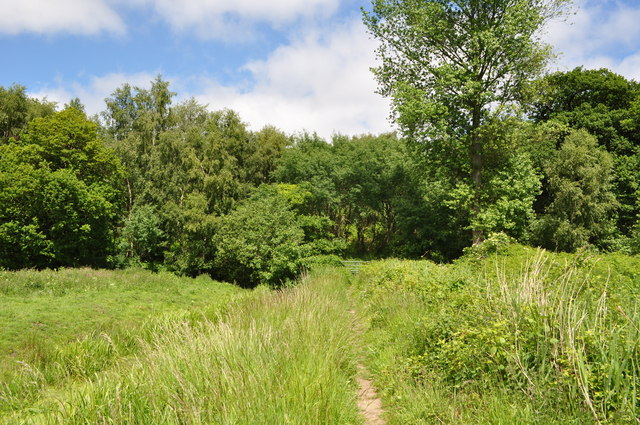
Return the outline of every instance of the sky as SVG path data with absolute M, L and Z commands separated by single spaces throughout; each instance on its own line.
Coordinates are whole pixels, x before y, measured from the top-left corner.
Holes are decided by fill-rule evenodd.
M 90 115 L 104 110 L 104 99 L 124 83 L 147 88 L 158 74 L 170 82 L 179 102 L 192 97 L 213 110 L 228 108 L 236 110 L 253 131 L 272 124 L 290 134 L 305 131 L 316 132 L 327 139 L 337 133 L 349 135 L 386 132 L 391 129 L 388 101 L 375 93 L 376 83 L 369 69 L 376 64 L 375 54 L 376 42 L 369 37 L 361 21 L 361 8 L 370 8 L 371 0 L 0 0 L 0 87 L 16 83 L 25 85 L 33 97 L 43 97 L 63 104 L 76 96 L 84 103 Z M 571 13 L 566 19 L 550 22 L 542 37 L 560 54 L 550 69 L 566 70 L 582 65 L 588 68 L 605 67 L 628 78 L 640 80 L 640 0 L 576 0 Z

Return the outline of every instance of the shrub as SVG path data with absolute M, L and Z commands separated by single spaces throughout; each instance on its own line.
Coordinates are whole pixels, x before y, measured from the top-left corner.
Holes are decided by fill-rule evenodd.
M 214 262 L 218 274 L 224 279 L 245 286 L 251 287 L 263 283 L 276 286 L 295 276 L 299 269 L 303 251 L 304 232 L 297 223 L 295 216 L 283 197 L 276 196 L 254 197 L 245 202 L 227 216 L 223 217 L 214 240 L 217 250 Z

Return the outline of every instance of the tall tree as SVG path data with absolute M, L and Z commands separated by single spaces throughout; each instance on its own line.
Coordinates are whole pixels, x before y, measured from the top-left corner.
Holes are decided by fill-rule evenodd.
M 377 52 L 382 64 L 373 70 L 380 84 L 379 93 L 392 98 L 393 115 L 403 133 L 425 156 L 432 175 L 458 181 L 467 180 L 472 196 L 468 211 L 473 244 L 483 241 L 482 215 L 488 198 L 484 195 L 487 183 L 483 177 L 489 158 L 504 148 L 496 144 L 485 127 L 508 113 L 510 106 L 517 105 L 526 96 L 528 83 L 542 72 L 549 57 L 549 49 L 540 39 L 540 31 L 547 21 L 560 15 L 567 0 L 373 0 L 373 10 L 364 14 L 364 21 L 372 35 L 381 42 Z

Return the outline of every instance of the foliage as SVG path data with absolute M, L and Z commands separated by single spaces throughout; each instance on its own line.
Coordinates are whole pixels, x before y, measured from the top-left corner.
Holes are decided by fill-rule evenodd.
M 482 230 L 483 234 L 489 235 L 494 232 L 504 232 L 518 239 L 522 239 L 534 214 L 533 205 L 540 188 L 540 178 L 535 171 L 532 163 L 526 154 L 518 154 L 506 159 L 500 168 L 485 170 L 484 178 L 486 186 L 479 201 L 484 206 L 479 214 L 472 218 L 469 227 Z M 445 204 L 453 209 L 469 210 L 475 201 L 475 194 L 472 186 L 461 180 L 451 192 L 449 199 L 445 200 Z
M 0 89 L 0 267 L 10 268 L 79 265 L 139 266 L 191 275 L 233 276 L 230 264 L 238 259 L 217 257 L 220 228 L 227 242 L 235 238 L 229 224 L 250 203 L 266 218 L 270 198 L 284 216 L 295 218 L 285 228 L 302 237 L 297 248 L 288 250 L 284 260 L 270 272 L 264 260 L 253 260 L 243 253 L 243 267 L 257 262 L 241 273 L 246 284 L 256 285 L 259 275 L 275 284 L 294 275 L 312 257 L 340 254 L 362 258 L 393 256 L 450 261 L 462 253 L 471 233 L 475 242 L 493 233 L 555 249 L 572 250 L 588 243 L 600 249 L 636 251 L 640 193 L 638 137 L 640 106 L 638 84 L 605 70 L 577 69 L 532 82 L 548 56 L 536 30 L 548 19 L 562 13 L 566 0 L 502 0 L 488 3 L 465 1 L 456 4 L 436 1 L 376 0 L 363 19 L 380 43 L 381 66 L 377 70 L 381 93 L 394 98 L 394 115 L 404 138 L 392 134 L 351 136 L 335 135 L 330 142 L 308 132 L 291 137 L 271 126 L 252 132 L 234 110 L 211 111 L 191 98 L 176 104 L 168 81 L 159 76 L 147 87 L 121 86 L 106 101 L 106 111 L 89 121 L 78 98 L 56 113 L 54 104 L 29 98 L 25 87 L 15 85 Z M 583 126 L 596 136 L 599 147 L 590 142 L 572 151 L 564 141 Z M 263 240 L 261 255 L 271 258 Z M 242 220 L 251 223 L 248 211 Z M 239 245 L 258 246 L 243 240 Z
M 295 276 L 298 272 L 303 254 L 301 246 L 304 238 L 304 232 L 296 223 L 294 214 L 281 196 L 251 198 L 222 219 L 214 240 L 216 248 L 215 264 L 217 272 L 224 279 L 245 286 L 254 286 L 260 283 L 266 283 L 276 286 Z
M 107 101 L 107 110 L 103 113 L 104 131 L 127 169 L 126 184 L 128 198 L 125 224 L 121 231 L 121 243 L 117 264 L 147 263 L 153 268 L 162 263 L 171 270 L 190 275 L 213 271 L 214 239 L 218 219 L 233 210 L 237 202 L 247 197 L 254 185 L 268 182 L 277 159 L 289 142 L 289 138 L 273 127 L 267 127 L 256 133 L 249 132 L 237 113 L 227 110 L 212 112 L 192 99 L 173 106 L 172 99 L 175 94 L 169 90 L 169 83 L 158 77 L 148 89 L 125 85 L 115 91 Z M 132 241 L 146 239 L 149 229 L 131 224 L 141 210 L 147 212 L 154 209 L 154 231 L 159 235 L 153 243 L 145 248 L 146 252 L 131 248 Z
M 615 232 L 615 212 L 617 205 L 611 182 L 613 167 L 611 156 L 605 151 L 597 148 L 597 140 L 583 130 L 570 132 L 556 156 L 547 162 L 545 169 L 552 201 L 546 206 L 545 211 L 532 225 L 533 240 L 544 247 L 565 251 L 573 251 L 588 244 L 605 247 Z
M 564 1 L 505 0 L 488 2 L 468 1 L 448 2 L 438 1 L 374 0 L 372 12 L 364 12 L 364 21 L 370 33 L 381 42 L 377 52 L 382 64 L 374 71 L 380 85 L 379 93 L 392 98 L 393 115 L 405 136 L 425 158 L 431 175 L 462 182 L 471 190 L 472 202 L 467 207 L 474 245 L 483 239 L 482 217 L 486 206 L 482 202 L 484 190 L 492 188 L 484 174 L 495 148 L 504 151 L 505 147 L 497 146 L 489 127 L 502 120 L 502 114 L 514 115 L 508 108 L 527 98 L 527 84 L 541 73 L 550 51 L 540 40 L 539 29 L 550 19 L 561 14 Z
M 162 247 L 165 242 L 165 235 L 161 228 L 161 222 L 155 206 L 147 204 L 136 207 L 126 219 L 120 232 L 120 238 L 118 244 L 119 257 L 113 259 L 115 265 L 122 267 L 147 265 L 154 269 L 157 264 L 161 264 L 163 259 L 157 256 L 163 251 Z
M 255 286 L 261 283 L 278 286 L 296 277 L 303 266 L 311 264 L 315 260 L 304 260 L 310 257 L 315 258 L 340 252 L 343 246 L 329 231 L 331 223 L 326 217 L 304 215 L 299 212 L 304 199 L 309 193 L 292 185 L 263 185 L 229 214 L 221 218 L 214 240 L 215 250 L 214 270 L 219 277 L 246 286 Z
M 618 221 L 617 225 L 623 234 L 628 235 L 635 223 L 640 212 L 638 189 L 640 185 L 640 176 L 637 171 L 640 163 L 640 134 L 637 130 L 640 122 L 639 106 L 640 102 L 640 83 L 629 80 L 606 69 L 590 70 L 579 67 L 571 71 L 554 73 L 543 79 L 539 93 L 531 108 L 533 118 L 538 122 L 554 121 L 563 123 L 575 129 L 585 129 L 598 138 L 598 144 L 611 154 L 614 162 L 613 189 L 620 204 Z
M 409 218 L 402 215 L 413 208 L 419 208 L 423 205 L 417 198 L 417 182 L 411 172 L 412 161 L 403 144 L 393 135 L 349 137 L 335 136 L 332 145 L 312 135 L 304 135 L 295 140 L 294 146 L 284 152 L 273 175 L 278 181 L 297 185 L 308 189 L 309 194 L 298 209 L 303 214 L 328 218 L 333 222 L 333 234 L 348 241 L 351 255 L 382 255 L 405 249 L 415 251 L 405 245 L 400 236 L 401 229 L 411 233 Z
M 35 118 L 49 116 L 55 112 L 55 103 L 28 97 L 26 93 L 26 87 L 15 84 L 7 88 L 0 86 L 0 143 L 7 142 L 11 139 L 19 139 L 29 122 Z
M 120 180 L 122 173 L 119 163 L 111 151 L 105 148 L 97 136 L 96 126 L 76 109 L 68 109 L 47 117 L 33 120 L 23 134 L 21 140 L 0 146 L 0 267 L 11 268 L 91 265 L 96 266 L 105 265 L 106 257 L 114 248 L 114 229 L 120 214 Z

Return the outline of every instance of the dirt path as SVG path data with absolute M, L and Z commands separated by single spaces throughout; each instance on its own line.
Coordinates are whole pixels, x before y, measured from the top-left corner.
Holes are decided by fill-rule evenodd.
M 359 363 L 357 366 L 358 374 L 356 379 L 359 387 L 357 395 L 358 397 L 358 407 L 365 421 L 365 425 L 385 425 L 386 421 L 382 418 L 384 411 L 382 408 L 382 401 L 378 396 L 372 380 L 365 378 L 368 374 L 368 372 L 363 364 Z M 356 320 L 356 314 L 355 310 L 349 310 L 354 319 L 352 328 L 354 332 L 360 335 L 362 331 Z

